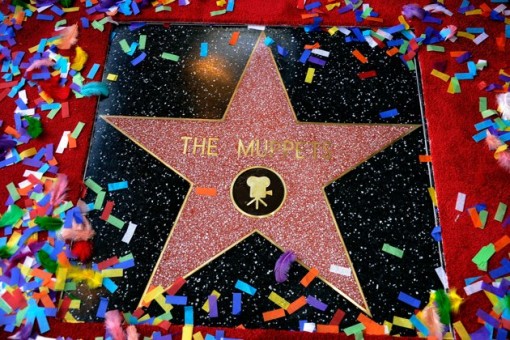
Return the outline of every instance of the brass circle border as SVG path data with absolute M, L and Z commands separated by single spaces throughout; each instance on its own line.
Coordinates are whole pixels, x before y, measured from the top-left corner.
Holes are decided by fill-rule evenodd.
M 278 172 L 271 168 L 264 166 L 251 166 L 241 170 L 234 178 L 231 183 L 230 192 L 230 196 L 232 203 L 236 210 L 237 210 L 244 215 L 253 218 L 264 218 L 268 217 L 273 216 L 280 210 L 284 203 L 287 197 L 287 190 L 285 182 L 282 177 Z M 256 168 L 260 168 L 268 170 L 272 172 L 279 178 L 282 183 L 283 189 L 284 189 L 283 198 L 279 206 L 275 210 L 268 214 L 264 215 L 252 215 L 242 210 L 236 203 L 234 199 L 233 194 L 234 184 L 240 175 L 249 170 L 254 169 L 258 169 Z

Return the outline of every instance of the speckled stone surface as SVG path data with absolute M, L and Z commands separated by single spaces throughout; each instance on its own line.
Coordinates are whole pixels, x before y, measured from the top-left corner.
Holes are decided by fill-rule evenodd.
M 440 266 L 438 245 L 431 239 L 430 232 L 436 223 L 427 189 L 430 185 L 427 165 L 418 163 L 418 155 L 426 153 L 423 125 L 411 133 L 408 125 L 397 129 L 410 132 L 367 162 L 351 170 L 325 189 L 326 194 L 369 307 L 376 321 L 391 320 L 393 315 L 409 317 L 414 309 L 396 300 L 400 290 L 425 302 L 429 291 L 440 287 L 433 268 Z M 111 95 L 99 103 L 99 115 L 153 117 L 220 118 L 224 113 L 259 34 L 241 27 L 172 26 L 168 29 L 155 25 L 132 32 L 125 25 L 115 29 L 104 77 L 109 73 L 119 74 L 119 81 L 110 83 Z M 416 75 L 408 71 L 398 59 L 387 57 L 383 50 L 373 49 L 361 44 L 346 44 L 341 37 L 331 38 L 326 32 L 307 35 L 301 30 L 289 28 L 268 28 L 265 33 L 290 52 L 286 57 L 277 54 L 276 47 L 272 46 L 273 54 L 296 115 L 300 121 L 340 123 L 381 123 L 387 130 L 394 123 L 422 124 Z M 91 219 L 99 235 L 96 239 L 95 263 L 115 255 L 122 256 L 132 251 L 137 267 L 125 270 L 125 278 L 113 280 L 120 286 L 114 294 L 101 291 L 82 305 L 80 318 L 95 319 L 97 296 L 109 296 L 111 309 L 121 307 L 124 311 L 135 310 L 189 188 L 189 184 L 99 117 L 96 122 L 86 177 L 91 177 L 101 184 L 127 179 L 130 183 L 129 190 L 108 193 L 107 199 L 115 200 L 114 216 L 139 225 L 130 245 L 120 242 L 123 232 L 99 220 L 100 212 L 91 212 Z M 219 299 L 220 317 L 210 321 L 207 316 L 197 318 L 196 323 L 235 326 L 240 322 L 250 327 L 263 327 L 297 329 L 302 316 L 311 322 L 328 323 L 336 309 L 318 313 L 304 310 L 303 315 L 289 317 L 268 323 L 263 322 L 260 313 L 275 307 L 263 293 L 248 300 L 241 317 L 230 317 L 223 309 L 231 297 L 237 277 L 235 268 L 239 265 L 239 256 L 231 257 L 224 255 L 190 276 L 183 290 L 192 304 L 198 307 L 213 288 L 227 296 Z M 242 261 L 245 280 L 266 293 L 274 283 L 273 267 L 279 251 L 262 237 L 254 235 L 232 249 L 233 253 L 253 254 Z M 322 49 L 332 51 L 325 67 L 317 70 L 312 85 L 303 82 L 307 67 L 297 62 L 304 44 L 319 41 Z M 329 286 L 317 280 L 305 292 L 349 313 L 343 326 L 353 323 L 359 310 Z M 128 63 L 136 56 L 127 56 L 119 46 L 119 40 L 138 41 L 140 34 L 147 34 L 146 60 L 134 68 Z M 290 300 L 304 293 L 298 282 L 307 270 L 295 264 L 288 286 L 276 292 Z M 404 249 L 404 257 L 399 259 L 381 251 L 383 242 Z M 401 114 L 389 120 L 380 120 L 379 112 L 396 107 Z M 369 58 L 369 63 L 362 65 L 350 54 L 355 47 Z M 377 70 L 378 77 L 360 81 L 356 74 L 371 69 Z M 162 51 L 181 56 L 178 63 L 160 59 Z M 209 42 L 209 57 L 199 58 L 200 42 Z M 233 31 L 240 31 L 240 38 L 236 46 L 227 45 Z M 319 199 L 315 199 L 306 206 L 312 213 Z M 176 308 L 175 322 L 182 320 Z M 267 252 L 267 256 L 255 256 Z

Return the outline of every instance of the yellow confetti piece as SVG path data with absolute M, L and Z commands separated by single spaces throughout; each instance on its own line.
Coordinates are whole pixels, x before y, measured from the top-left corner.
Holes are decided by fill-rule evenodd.
M 470 340 L 471 338 L 469 334 L 465 328 L 461 321 L 458 321 L 453 324 L 454 328 L 461 339 L 462 340 Z
M 21 160 L 22 159 L 29 157 L 30 157 L 36 154 L 37 152 L 36 148 L 30 148 L 20 153 Z
M 204 340 L 203 336 L 202 336 L 201 332 L 196 332 L 198 333 L 193 334 L 193 340 Z
M 207 299 L 205 303 L 203 304 L 202 309 L 203 310 L 208 313 L 210 312 L 209 304 L 209 300 Z M 218 298 L 222 295 L 217 291 L 215 290 L 214 289 L 210 295 L 214 295 Z
M 218 0 L 220 1 L 216 1 L 216 5 L 219 7 L 222 7 L 226 5 L 226 1 L 224 0 Z
M 139 319 L 138 320 L 139 323 L 142 322 L 149 320 L 151 318 L 150 314 L 146 314 L 144 315 Z
M 67 8 L 62 8 L 62 10 L 66 13 L 74 12 L 78 12 L 80 8 L 81 7 L 71 7 Z
M 69 306 L 69 309 L 80 309 L 81 305 L 81 301 L 77 299 L 73 299 L 72 301 L 71 299 L 71 302 Z
M 112 81 L 117 81 L 118 77 L 118 75 L 117 74 L 113 74 L 109 73 L 107 76 L 107 80 Z
M 331 36 L 335 34 L 335 33 L 339 31 L 338 27 L 334 26 L 329 29 L 328 30 L 328 31 Z
M 493 306 L 497 305 L 499 301 L 499 298 L 494 294 L 484 290 L 484 292 L 487 297 Z
M 315 69 L 313 68 L 308 68 L 308 69 L 305 79 L 305 83 L 312 83 L 315 71 Z
M 457 34 L 458 37 L 461 37 L 466 38 L 471 40 L 475 39 L 476 36 L 470 33 L 462 31 L 458 31 Z
M 75 319 L 73 315 L 69 312 L 68 311 L 64 317 L 65 320 L 69 323 L 81 323 L 81 322 Z
M 388 329 L 388 333 L 387 333 L 388 335 L 391 330 L 391 327 L 393 327 L 393 324 L 392 323 L 388 321 L 384 321 L 383 326 L 387 328 Z
M 28 275 L 30 274 L 30 270 L 31 268 L 22 264 L 18 264 L 18 267 L 25 278 L 26 279 L 32 276 Z
M 123 275 L 123 269 L 119 268 L 120 269 L 106 269 L 100 272 L 103 277 L 122 277 Z
M 278 306 L 286 310 L 289 307 L 290 303 L 282 297 L 277 294 L 278 293 L 273 292 L 272 291 L 268 297 L 268 299 L 274 303 Z
M 16 246 L 18 242 L 21 237 L 21 233 L 17 232 L 14 232 L 10 238 L 6 245 L 8 247 L 12 247 Z
M 163 294 L 165 290 L 164 289 L 160 284 L 159 286 L 158 286 L 147 293 L 145 295 L 142 300 L 143 300 L 144 303 L 148 303 L 155 299 L 157 296 Z
M 41 91 L 39 94 L 39 95 L 46 103 L 50 104 L 54 102 L 54 100 L 47 94 L 45 93 L 47 92 Z
M 437 206 L 437 195 L 434 187 L 429 187 L 428 190 L 430 196 L 433 204 L 435 206 Z
M 166 313 L 167 313 L 173 309 L 173 306 L 170 304 L 166 303 L 166 301 L 165 297 L 161 294 L 155 297 L 157 298 L 154 299 Z
M 326 5 L 326 9 L 329 11 L 333 10 L 335 8 L 340 7 L 340 2 L 335 2 L 337 3 L 334 3 Z
M 395 325 L 401 327 L 410 329 L 414 329 L 414 327 L 410 320 L 396 316 L 394 316 L 393 319 L 393 325 Z
M 183 327 L 182 340 L 192 340 L 193 334 L 193 326 L 191 325 L 186 325 L 184 326 Z
M 466 11 L 465 14 L 466 16 L 475 15 L 480 15 L 484 12 L 480 9 L 476 9 L 474 10 Z
M 399 22 L 404 25 L 404 26 L 407 31 L 410 27 L 406 20 L 405 19 L 401 14 L 398 18 Z
M 67 273 L 68 269 L 64 267 L 58 267 L 57 269 L 56 276 L 55 291 L 60 291 L 64 290 L 66 281 Z
M 439 71 L 435 69 L 434 68 L 430 74 L 446 82 L 450 79 L 450 77 L 449 75 Z

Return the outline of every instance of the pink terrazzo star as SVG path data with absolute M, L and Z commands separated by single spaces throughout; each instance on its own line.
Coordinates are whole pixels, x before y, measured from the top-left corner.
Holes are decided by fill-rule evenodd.
M 324 192 L 324 187 L 395 141 L 414 130 L 417 126 L 401 125 L 369 125 L 302 123 L 297 121 L 269 48 L 259 40 L 222 121 L 108 116 L 103 118 L 120 131 L 188 180 L 192 186 L 157 266 L 150 284 L 168 287 L 180 276 L 184 276 L 209 260 L 256 229 L 271 239 L 284 249 L 295 251 L 304 264 L 318 269 L 321 277 L 362 310 L 369 311 L 354 270 L 351 277 L 330 272 L 331 264 L 351 268 L 351 263 Z M 266 217 L 253 217 L 243 214 L 235 207 L 230 194 L 231 185 L 237 175 L 245 169 L 257 166 L 273 169 L 282 177 L 287 190 L 287 195 L 280 209 Z M 216 195 L 204 195 L 202 188 L 210 188 Z M 338 226 L 342 230 L 342 220 Z

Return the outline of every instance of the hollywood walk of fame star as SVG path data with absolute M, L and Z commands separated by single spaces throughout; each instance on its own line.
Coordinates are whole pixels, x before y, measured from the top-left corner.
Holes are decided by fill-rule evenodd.
M 170 286 L 176 279 L 193 271 L 254 230 L 258 230 L 285 250 L 293 250 L 306 266 L 317 268 L 322 278 L 358 307 L 368 313 L 368 307 L 354 271 L 350 277 L 330 272 L 330 265 L 353 267 L 324 192 L 324 187 L 389 145 L 416 129 L 416 125 L 323 124 L 298 122 L 289 100 L 270 50 L 260 37 L 222 120 L 204 120 L 111 116 L 102 116 L 105 120 L 148 152 L 189 181 L 192 185 L 153 274 L 150 285 Z M 268 169 L 282 179 L 285 192 L 278 208 L 259 216 L 242 210 L 247 203 L 235 203 L 231 196 L 232 187 L 238 175 L 251 168 Z M 253 212 L 272 202 L 273 195 L 265 194 L 273 190 L 271 183 L 259 181 L 250 188 L 250 197 L 261 205 L 250 204 Z

